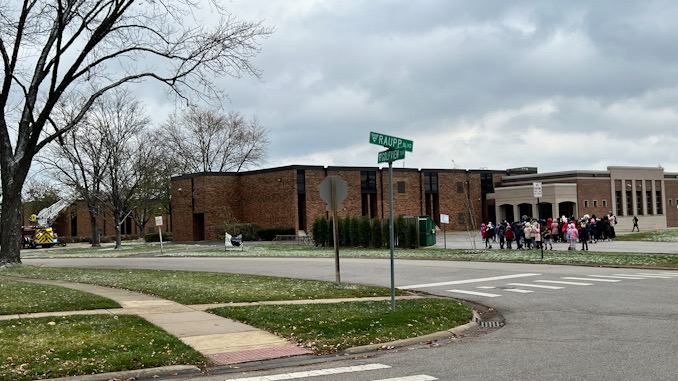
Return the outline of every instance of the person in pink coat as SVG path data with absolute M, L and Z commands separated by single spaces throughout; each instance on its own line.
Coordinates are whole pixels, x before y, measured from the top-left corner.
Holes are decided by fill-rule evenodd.
M 552 222 L 550 227 L 551 229 L 551 235 L 553 240 L 556 241 L 557 241 L 559 236 L 558 225 L 558 220 L 556 217 Z
M 541 247 L 541 239 L 542 241 L 541 234 L 541 226 L 539 222 L 535 220 L 534 219 L 532 223 L 533 231 L 533 242 L 535 243 L 534 248 L 536 249 Z
M 576 250 L 576 244 L 578 240 L 579 234 L 575 223 L 570 223 L 568 230 L 569 236 L 570 246 L 568 250 Z

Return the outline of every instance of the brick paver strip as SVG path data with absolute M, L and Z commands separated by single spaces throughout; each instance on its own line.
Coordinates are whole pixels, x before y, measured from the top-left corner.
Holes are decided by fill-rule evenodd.
M 205 356 L 215 363 L 221 365 L 262 360 L 271 359 L 301 355 L 312 354 L 312 351 L 305 348 L 290 345 L 288 346 L 275 347 L 240 351 L 214 354 Z

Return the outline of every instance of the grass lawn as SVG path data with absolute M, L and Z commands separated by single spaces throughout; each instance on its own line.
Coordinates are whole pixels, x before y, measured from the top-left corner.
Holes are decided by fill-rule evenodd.
M 664 242 L 678 242 L 678 229 L 665 229 L 644 231 L 631 233 L 617 234 L 615 240 L 620 241 L 641 241 Z
M 537 250 L 501 250 L 497 249 L 487 250 L 447 249 L 421 248 L 413 250 L 396 250 L 394 256 L 398 259 L 430 259 L 439 260 L 531 262 L 557 264 L 579 264 L 597 266 L 616 266 L 678 268 L 678 255 L 642 253 L 615 253 L 588 251 L 544 251 L 544 260 L 541 259 L 541 252 Z M 317 248 L 310 246 L 278 245 L 245 246 L 245 251 L 206 250 L 187 253 L 179 252 L 167 255 L 186 256 L 243 256 L 266 257 L 334 257 L 334 251 L 330 248 Z M 389 258 L 391 253 L 387 250 L 352 248 L 341 248 L 341 257 L 364 258 Z
M 47 285 L 43 285 L 25 282 L 0 279 L 0 315 L 33 313 L 38 312 L 68 311 L 113 308 L 118 308 L 121 306 L 116 302 L 106 298 L 80 291 L 62 287 Z
M 35 267 L 20 265 L 0 269 L 0 275 L 11 275 L 29 278 L 52 279 L 109 286 L 138 291 L 178 302 L 184 304 L 196 304 L 288 300 L 364 297 L 371 296 L 390 296 L 389 288 L 344 284 L 338 286 L 331 282 L 260 276 L 220 273 L 154 270 L 126 270 Z M 406 292 L 398 291 L 398 295 L 406 295 Z
M 113 244 L 105 244 L 101 247 L 59 247 L 31 249 L 21 249 L 21 257 L 25 259 L 36 258 L 50 258 L 54 257 L 63 258 L 107 257 L 123 257 L 144 254 L 160 254 L 160 245 L 155 243 L 145 243 L 133 241 L 122 242 L 122 247 L 119 249 L 115 249 Z M 179 250 L 185 250 L 196 247 L 192 245 L 187 245 L 166 243 L 163 247 L 163 252 L 168 253 Z
M 424 335 L 449 329 L 468 323 L 472 318 L 471 308 L 455 300 L 432 298 L 402 300 L 396 301 L 396 312 L 390 311 L 390 302 L 353 302 L 317 305 L 274 305 L 218 308 L 211 310 L 217 315 L 232 318 L 279 335 L 312 349 L 317 353 L 333 353 L 349 347 L 380 343 Z
M 0 380 L 29 380 L 155 367 L 168 365 L 189 364 L 203 366 L 207 363 L 202 355 L 161 329 L 136 316 L 81 315 L 83 316 L 53 317 L 0 321 Z

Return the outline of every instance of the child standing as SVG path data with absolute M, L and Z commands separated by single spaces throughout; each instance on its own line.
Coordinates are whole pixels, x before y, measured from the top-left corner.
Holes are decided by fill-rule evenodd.
M 576 228 L 575 222 L 571 222 L 569 226 L 568 232 L 569 236 L 568 238 L 570 243 L 570 247 L 569 250 L 576 250 L 576 244 L 578 240 L 578 232 Z

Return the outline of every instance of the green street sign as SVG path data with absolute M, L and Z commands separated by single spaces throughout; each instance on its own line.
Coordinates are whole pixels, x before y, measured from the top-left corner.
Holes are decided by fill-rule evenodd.
M 406 153 L 405 149 L 391 149 L 393 150 L 388 150 L 380 152 L 379 151 L 378 158 L 378 163 L 383 163 L 403 159 L 405 158 L 405 153 Z
M 379 145 L 384 147 L 396 149 L 404 149 L 405 151 L 412 152 L 413 145 L 413 141 L 396 137 L 391 136 L 373 132 L 370 132 L 369 142 L 373 144 Z

